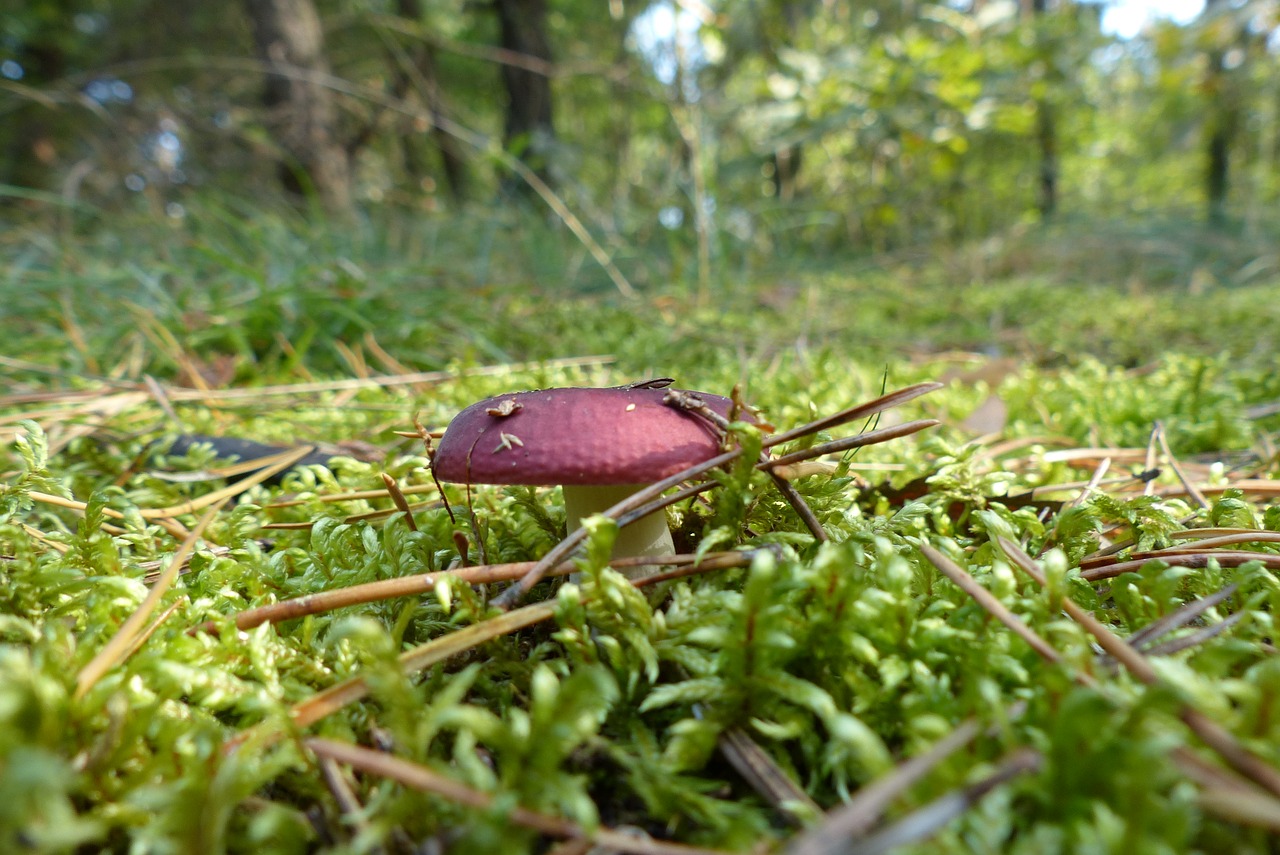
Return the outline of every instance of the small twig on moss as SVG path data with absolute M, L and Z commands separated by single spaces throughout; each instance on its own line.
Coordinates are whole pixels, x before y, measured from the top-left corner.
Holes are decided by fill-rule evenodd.
M 367 773 L 398 782 L 407 787 L 434 794 L 456 804 L 482 811 L 490 810 L 495 802 L 492 795 L 473 788 L 422 765 L 353 744 L 318 738 L 309 738 L 303 743 L 317 756 L 344 763 Z M 511 822 L 553 837 L 590 840 L 605 849 L 637 855 L 726 855 L 722 850 L 715 850 L 630 835 L 603 826 L 592 830 L 572 821 L 516 806 L 504 813 Z
M 476 585 L 518 579 L 536 563 L 531 561 L 489 565 L 481 565 L 400 577 L 323 591 L 241 611 L 235 615 L 235 627 L 240 630 L 250 629 L 265 623 L 277 623 L 346 607 L 431 592 L 443 577 L 463 584 Z M 609 565 L 615 568 L 625 568 L 654 563 L 681 567 L 697 564 L 704 570 L 719 569 L 750 564 L 751 552 L 721 552 L 706 555 L 680 554 L 658 557 L 636 556 L 612 560 Z M 549 571 L 547 575 L 564 575 L 574 571 L 572 564 L 562 563 Z M 190 631 L 216 631 L 217 623 L 208 621 Z
M 533 625 L 554 616 L 557 604 L 553 601 L 547 601 L 500 614 L 437 638 L 402 653 L 399 657 L 401 668 L 407 673 L 415 673 L 488 641 Z M 368 695 L 369 688 L 363 677 L 357 674 L 293 706 L 290 711 L 291 724 L 299 728 L 305 727 Z M 675 578 L 703 573 L 734 566 L 741 566 L 740 562 L 749 562 L 754 552 L 724 553 L 720 560 L 704 560 L 632 581 L 637 586 L 649 585 Z M 240 732 L 223 744 L 224 751 L 231 751 L 255 736 L 266 725 L 259 725 Z

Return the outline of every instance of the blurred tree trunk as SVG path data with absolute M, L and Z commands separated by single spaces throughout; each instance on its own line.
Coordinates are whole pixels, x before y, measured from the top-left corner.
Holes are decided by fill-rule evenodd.
M 1055 112 L 1046 88 L 1046 94 L 1036 99 L 1036 137 L 1040 157 L 1037 208 L 1043 221 L 1051 219 L 1056 211 L 1058 202 L 1058 143 Z M 1047 11 L 1048 0 L 1030 0 L 1030 10 L 1037 33 L 1037 40 L 1040 50 L 1052 50 L 1051 44 L 1039 34 L 1041 20 Z M 1055 84 L 1050 70 L 1046 84 Z M 1045 65 L 1051 68 L 1053 63 L 1046 60 Z
M 498 16 L 500 28 L 500 47 L 516 55 L 502 65 L 501 76 L 508 98 L 503 143 L 523 161 L 544 181 L 550 183 L 547 158 L 554 135 L 551 85 L 547 74 L 552 58 L 546 24 L 546 0 L 494 0 L 494 8 Z M 515 188 L 524 188 L 523 181 L 510 185 Z
M 287 157 L 280 167 L 281 178 L 286 188 L 295 193 L 314 192 L 329 211 L 339 212 L 350 210 L 352 199 L 349 157 L 336 135 L 332 97 L 327 84 L 308 77 L 329 74 L 329 68 L 323 46 L 323 33 L 319 17 L 311 0 L 246 0 L 258 55 L 268 68 L 280 70 L 267 75 L 263 100 L 268 112 L 268 124 Z
M 1207 208 L 1206 214 L 1209 224 L 1216 227 L 1225 224 L 1227 199 L 1229 191 L 1230 154 L 1231 142 L 1237 122 L 1234 93 L 1225 64 L 1226 50 L 1223 46 L 1228 39 L 1220 33 L 1211 33 L 1212 47 L 1208 50 L 1204 90 L 1208 100 L 1206 108 L 1205 192 Z M 1230 11 L 1217 0 L 1207 0 L 1203 14 L 1212 28 L 1214 14 L 1230 15 Z
M 410 55 L 412 71 L 417 77 L 417 83 L 431 120 L 430 134 L 439 152 L 447 190 L 454 203 L 460 203 L 465 199 L 467 180 L 467 163 L 463 148 L 459 140 L 445 130 L 441 124 L 450 120 L 437 73 L 434 48 L 420 39 L 415 45 Z M 397 0 L 396 7 L 400 16 L 416 23 L 423 22 L 423 14 L 420 0 Z M 422 171 L 415 146 L 410 141 L 406 148 L 406 170 L 420 178 Z M 397 87 L 402 90 L 410 83 L 408 71 L 399 76 Z
M 75 137 L 59 131 L 59 124 L 66 124 L 54 104 L 41 102 L 33 98 L 5 117 L 9 133 L 7 143 L 0 155 L 0 184 L 9 184 L 21 187 L 45 189 L 50 185 L 56 166 L 66 159 L 64 139 Z M 38 33 L 37 37 L 18 47 L 17 59 L 24 74 L 24 83 L 36 88 L 60 79 L 67 71 L 66 54 L 56 40 L 45 33 Z M 0 196 L 0 205 L 9 204 L 11 200 Z

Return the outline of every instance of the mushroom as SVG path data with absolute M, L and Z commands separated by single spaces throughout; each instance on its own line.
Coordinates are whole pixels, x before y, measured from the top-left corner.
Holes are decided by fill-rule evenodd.
M 720 453 L 721 431 L 704 417 L 666 403 L 668 379 L 612 388 L 555 388 L 504 394 L 472 404 L 454 417 L 437 447 L 432 464 L 435 475 L 446 483 L 562 486 L 566 516 L 571 531 L 577 521 L 605 510 L 648 484 L 670 476 Z M 615 557 L 669 555 L 674 549 L 664 510 L 658 510 L 620 530 L 614 548 Z M 722 396 L 691 392 L 715 413 L 727 417 L 733 402 Z M 653 574 L 655 566 L 634 567 L 633 577 Z

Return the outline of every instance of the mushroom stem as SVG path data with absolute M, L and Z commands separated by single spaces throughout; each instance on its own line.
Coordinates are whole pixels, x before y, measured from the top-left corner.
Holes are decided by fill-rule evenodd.
M 668 526 L 665 510 L 657 510 L 619 530 L 613 551 L 613 558 L 671 555 L 675 550 Z M 563 490 L 567 525 L 572 529 L 584 518 L 604 511 L 643 488 L 643 484 L 600 486 L 564 485 Z M 639 565 L 625 571 L 629 578 L 643 578 L 657 573 L 660 565 Z

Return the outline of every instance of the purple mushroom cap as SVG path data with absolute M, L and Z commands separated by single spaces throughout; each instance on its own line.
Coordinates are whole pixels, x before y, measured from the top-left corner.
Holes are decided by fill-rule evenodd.
M 719 454 L 720 433 L 705 417 L 664 403 L 668 389 L 638 386 L 614 388 L 557 388 L 504 394 L 470 405 L 453 419 L 437 447 L 433 465 L 436 476 L 447 482 L 525 485 L 610 485 L 652 483 Z M 692 391 L 714 412 L 726 417 L 733 403 L 726 397 Z

